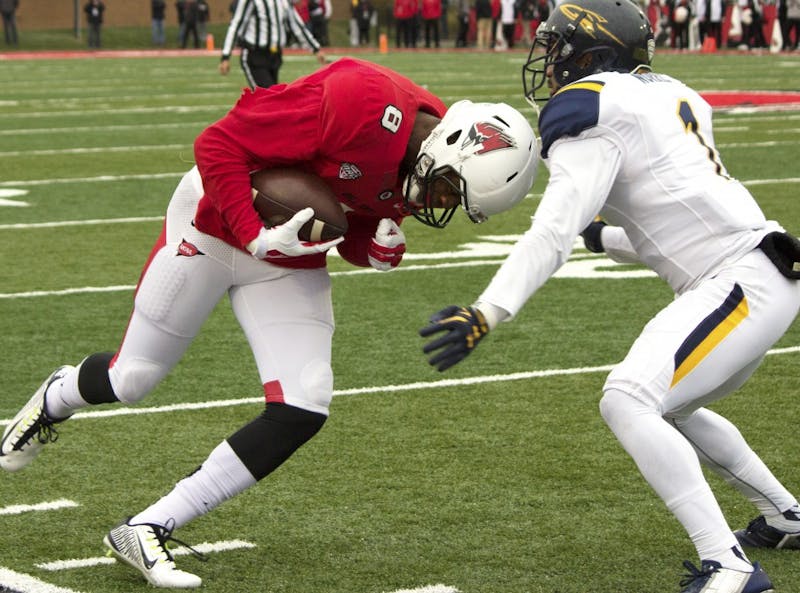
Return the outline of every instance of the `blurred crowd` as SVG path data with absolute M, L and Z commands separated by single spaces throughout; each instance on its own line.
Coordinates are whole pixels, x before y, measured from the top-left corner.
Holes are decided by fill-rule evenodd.
M 350 46 L 376 46 L 383 33 L 386 42 L 398 48 L 438 48 L 443 46 L 501 51 L 517 47 L 529 48 L 537 27 L 562 0 L 349 0 L 349 15 L 337 15 L 336 24 L 345 27 Z M 773 51 L 796 51 L 800 42 L 800 0 L 633 0 L 639 2 L 652 22 L 658 46 L 683 50 L 713 51 L 720 48 L 755 49 L 769 48 Z M 167 46 L 166 24 L 178 24 L 177 47 L 207 47 L 207 25 L 210 19 L 209 0 L 151 0 L 152 42 L 154 46 Z M 331 45 L 330 31 L 334 9 L 332 0 L 282 0 L 294 8 L 313 37 L 324 47 Z M 102 29 L 106 7 L 104 0 L 86 0 L 83 8 L 89 48 L 102 47 Z M 0 0 L 5 42 L 7 46 L 18 46 L 17 15 L 21 0 Z M 288 47 L 298 46 L 300 42 L 290 36 Z M 231 17 L 235 11 L 237 0 L 229 5 Z

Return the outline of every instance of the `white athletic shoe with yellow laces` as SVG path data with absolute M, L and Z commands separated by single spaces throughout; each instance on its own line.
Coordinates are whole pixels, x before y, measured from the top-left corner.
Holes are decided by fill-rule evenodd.
M 103 541 L 117 559 L 139 571 L 152 586 L 164 588 L 199 588 L 203 580 L 198 576 L 178 569 L 171 554 L 165 545 L 168 540 L 178 541 L 171 537 L 171 530 L 157 525 L 145 524 L 129 525 L 127 520 L 108 532 Z
M 6 428 L 0 441 L 0 467 L 9 472 L 14 472 L 22 469 L 32 462 L 39 453 L 44 445 L 57 440 L 58 434 L 53 425 L 58 422 L 66 420 L 66 418 L 55 419 L 48 416 L 45 410 L 45 398 L 47 390 L 53 383 L 61 379 L 74 367 L 66 365 L 57 369 L 44 381 L 24 407 L 19 411 Z

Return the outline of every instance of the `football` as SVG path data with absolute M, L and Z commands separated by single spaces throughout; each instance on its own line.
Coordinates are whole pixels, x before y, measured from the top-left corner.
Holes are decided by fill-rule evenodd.
M 324 181 L 316 175 L 294 168 L 276 168 L 262 170 L 251 174 L 253 205 L 267 228 L 285 223 L 297 212 L 307 207 L 313 208 L 315 216 L 302 226 L 297 236 L 303 241 L 327 241 L 340 237 L 347 231 L 348 225 L 346 215 L 334 193 Z

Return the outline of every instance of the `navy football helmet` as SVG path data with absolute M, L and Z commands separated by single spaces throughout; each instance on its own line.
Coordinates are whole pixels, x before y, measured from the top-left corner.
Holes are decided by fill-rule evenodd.
M 565 0 L 553 10 L 548 19 L 540 25 L 522 73 L 525 98 L 536 108 L 536 102 L 546 101 L 550 97 L 551 88 L 537 96 L 537 92 L 544 86 L 547 80 L 546 72 L 549 67 L 553 68 L 554 81 L 559 88 L 591 74 L 608 71 L 630 72 L 650 65 L 654 54 L 655 46 L 651 25 L 639 7 L 630 0 Z

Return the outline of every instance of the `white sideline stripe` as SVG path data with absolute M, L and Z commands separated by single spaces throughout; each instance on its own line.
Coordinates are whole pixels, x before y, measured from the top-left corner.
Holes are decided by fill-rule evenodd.
M 374 386 L 334 390 L 333 395 L 338 396 L 400 392 L 492 383 L 570 375 L 588 374 L 602 372 L 610 372 L 616 364 L 560 369 L 550 369 L 512 373 L 501 375 L 491 375 L 424 382 L 417 382 L 395 385 Z M 120 416 L 140 415 L 178 411 L 212 409 L 240 405 L 259 403 L 264 401 L 263 396 L 254 397 L 147 407 L 130 407 L 99 411 L 81 412 L 74 415 L 71 419 L 102 418 Z M 769 350 L 766 355 L 792 354 L 800 352 L 800 345 Z M 0 426 L 8 425 L 12 419 L 0 419 Z
M 23 298 L 47 296 L 60 296 L 76 294 L 112 292 L 123 291 L 129 291 L 135 289 L 135 285 L 114 285 L 105 287 L 92 287 L 74 288 L 55 291 L 33 291 L 21 293 L 0 293 L 0 299 L 6 299 Z
M 133 217 L 110 219 L 97 219 L 35 223 L 21 223 L 0 225 L 0 230 L 25 229 L 53 228 L 74 226 L 111 224 L 132 223 L 158 221 L 163 221 L 165 216 L 151 216 L 147 217 Z M 29 205 L 25 203 L 19 203 L 19 205 Z M 0 200 L 0 205 L 3 205 L 3 200 Z
M 18 151 L 0 152 L 0 157 L 37 156 L 46 156 L 68 154 L 86 154 L 105 153 L 134 152 L 154 150 L 175 150 L 192 147 L 188 142 L 183 144 L 149 145 L 140 145 L 101 147 L 67 148 L 63 149 L 43 149 L 23 151 Z
M 16 572 L 1 566 L 0 567 L 0 586 L 24 593 L 80 593 L 75 590 L 56 586 L 45 582 L 26 574 Z
M 107 182 L 148 179 L 179 178 L 186 174 L 188 169 L 180 172 L 148 174 L 112 175 L 103 175 L 91 177 L 29 180 L 0 181 L 0 187 L 35 186 L 40 186 L 64 183 Z
M 435 585 L 429 585 L 418 588 L 397 590 L 390 593 L 459 593 L 459 589 L 440 584 Z
M 59 560 L 35 565 L 38 568 L 52 572 L 73 569 L 115 564 L 116 561 L 113 557 L 103 556 L 80 559 Z M 213 543 L 203 543 L 192 547 L 203 554 L 216 553 L 239 549 L 244 549 L 255 548 L 256 544 L 241 540 L 225 540 Z M 170 548 L 171 553 L 175 556 L 189 555 L 192 552 L 184 547 Z
M 230 109 L 230 103 L 220 104 L 208 104 L 196 106 L 174 106 L 140 107 L 109 109 L 103 109 L 103 115 L 119 114 L 176 113 L 180 114 L 223 110 L 225 112 Z M 69 117 L 83 117 L 87 114 L 86 109 L 78 109 L 76 110 L 39 111 L 12 113 L 4 113 L 0 116 L 4 119 L 44 118 L 57 116 L 62 119 Z
M 73 508 L 81 506 L 77 503 L 67 499 L 61 499 L 53 501 L 34 504 L 20 505 L 12 505 L 0 508 L 0 515 L 15 515 L 30 512 L 56 510 L 66 508 Z
M 209 124 L 207 120 L 194 122 L 155 123 L 145 124 L 130 124 L 101 126 L 97 127 L 91 126 L 58 127 L 46 128 L 24 128 L 6 129 L 0 130 L 0 136 L 13 135 L 49 134 L 60 133 L 66 133 L 73 134 L 77 132 L 103 132 L 129 130 L 183 128 L 193 125 L 205 127 Z M 740 131 L 749 130 L 749 126 L 741 126 Z
M 28 207 L 29 203 L 22 201 L 8 199 L 4 198 L 0 198 L 0 206 L 7 207 Z
M 8 299 L 54 296 L 61 296 L 77 294 L 112 292 L 123 291 L 130 291 L 135 289 L 135 285 L 114 285 L 103 287 L 84 287 L 50 291 L 32 291 L 16 293 L 0 293 L 0 300 Z M 454 262 L 425 265 L 410 265 L 397 268 L 393 273 L 423 270 L 481 266 L 488 265 L 500 265 L 501 259 L 494 260 L 476 260 L 460 262 Z M 331 277 L 381 273 L 371 268 L 358 270 L 334 272 L 329 273 Z

